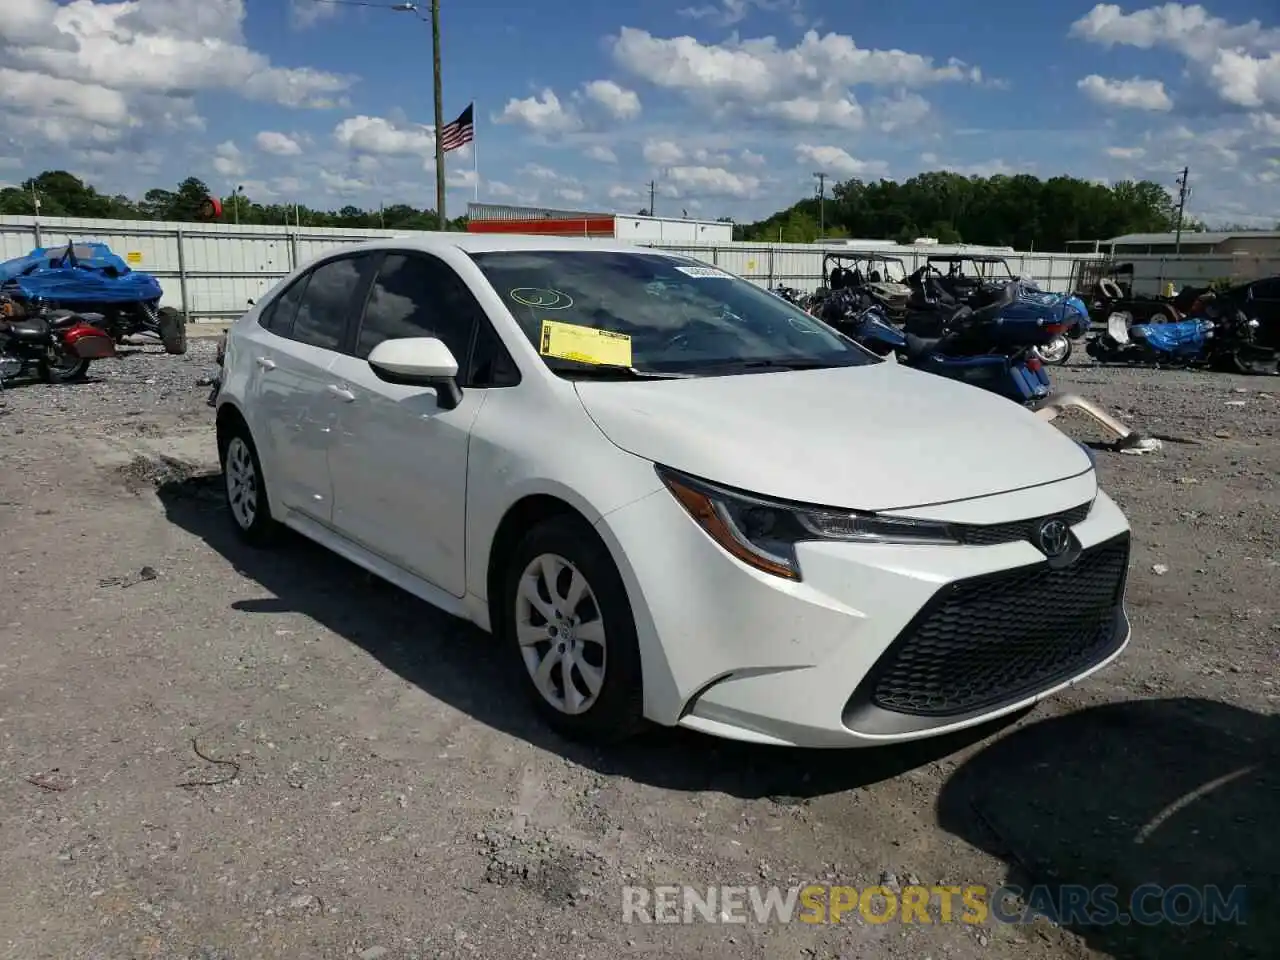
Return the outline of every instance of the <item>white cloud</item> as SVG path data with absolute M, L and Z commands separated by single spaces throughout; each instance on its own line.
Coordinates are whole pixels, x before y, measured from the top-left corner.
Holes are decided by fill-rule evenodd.
M 732 173 L 722 167 L 692 166 L 674 166 L 665 173 L 669 183 L 680 191 L 681 196 L 691 193 L 710 197 L 749 198 L 756 194 L 760 186 L 760 178 L 750 175 Z
M 22 71 L 0 66 L 0 106 L 33 111 L 42 116 L 50 115 L 102 124 L 109 127 L 126 126 L 129 122 L 129 106 L 126 97 L 119 91 L 33 71 Z
M 586 193 L 581 189 L 569 187 L 563 187 L 556 190 L 555 195 L 558 199 L 573 203 L 580 203 L 586 200 Z
M 584 154 L 587 158 L 597 162 L 606 163 L 617 163 L 618 159 L 615 152 L 609 147 L 602 145 L 596 145 L 587 149 Z
M 744 149 L 741 153 L 740 158 L 743 163 L 749 166 L 756 167 L 763 167 L 767 162 L 766 158 L 761 154 L 752 151 L 748 149 Z
M 6 0 L 5 18 L 0 21 L 0 42 L 7 66 L 129 94 L 184 95 L 192 91 L 220 89 L 287 106 L 326 106 L 351 86 L 352 78 L 310 68 L 285 68 L 274 65 L 267 56 L 248 48 L 242 31 L 246 13 L 244 0 L 168 0 L 162 3 L 138 1 L 112 3 L 83 0 L 67 5 L 50 0 Z
M 319 174 L 320 183 L 327 193 L 348 196 L 365 192 L 369 189 L 369 184 L 363 181 L 326 170 L 321 170 Z
M 1200 4 L 1166 3 L 1127 14 L 1116 4 L 1099 4 L 1071 26 L 1070 36 L 1107 47 L 1126 46 L 1142 49 L 1168 49 L 1176 52 L 1189 62 L 1222 100 L 1241 107 L 1256 107 L 1280 103 L 1280 28 L 1264 27 L 1257 19 L 1237 24 L 1212 15 Z
M 932 111 L 930 103 L 917 93 L 902 91 L 896 97 L 883 99 L 877 102 L 873 109 L 876 124 L 881 131 L 888 133 L 916 128 L 928 118 Z
M 864 161 L 855 158 L 842 148 L 826 145 L 799 144 L 795 148 L 797 162 L 816 167 L 831 175 L 853 177 L 882 174 L 888 171 L 886 165 L 879 161 Z
M 720 26 L 729 26 L 739 23 L 745 19 L 755 10 L 768 13 L 787 13 L 792 23 L 798 25 L 804 25 L 805 19 L 802 0 L 718 0 L 718 3 L 707 3 L 700 6 L 683 8 L 677 11 L 678 15 L 690 19 L 708 21 Z
M 751 40 L 732 39 L 722 44 L 705 44 L 688 35 L 663 40 L 637 28 L 623 27 L 611 46 L 614 59 L 622 66 L 657 86 L 688 92 L 747 98 L 780 99 L 812 89 L 818 80 L 848 87 L 858 84 L 916 86 L 939 82 L 979 79 L 981 73 L 956 60 L 939 67 L 931 58 L 898 50 L 883 51 L 859 48 L 850 36 L 831 33 L 824 35 L 809 30 L 795 47 L 784 48 L 774 36 Z
M 1266 135 L 1276 137 L 1280 137 L 1280 116 L 1273 115 L 1268 113 L 1259 113 L 1251 116 L 1251 122 L 1255 130 Z
M 1077 86 L 1088 98 L 1101 105 L 1130 109 L 1158 112 L 1166 112 L 1172 108 L 1173 102 L 1161 81 L 1134 77 L 1126 80 L 1106 78 L 1093 73 L 1077 82 Z
M 608 191 L 608 195 L 610 199 L 618 200 L 623 199 L 639 199 L 640 193 L 637 189 L 630 187 L 619 185 L 613 185 Z
M 348 149 L 369 154 L 428 156 L 434 156 L 434 134 L 431 128 L 420 125 L 398 125 L 383 118 L 360 115 L 343 120 L 335 126 L 333 133 L 334 139 Z
M 1115 159 L 1126 160 L 1135 160 L 1140 159 L 1145 155 L 1146 151 L 1143 147 L 1130 147 L 1112 146 L 1106 148 L 1105 152 L 1107 156 Z
M 551 89 L 547 87 L 540 95 L 523 99 L 511 98 L 500 115 L 494 118 L 495 122 L 518 124 L 538 133 L 561 133 L 576 130 L 581 127 L 581 120 L 571 108 L 565 105 Z
M 239 177 L 244 175 L 247 171 L 241 151 L 233 141 L 228 140 L 215 147 L 213 162 L 213 167 L 219 174 L 229 177 Z
M 555 170 L 539 164 L 533 163 L 528 163 L 521 168 L 520 172 L 533 179 L 550 183 L 559 181 L 563 179 Z
M 452 188 L 461 188 L 474 189 L 479 179 L 476 171 L 471 169 L 467 169 L 454 172 L 446 172 L 446 186 Z
M 277 156 L 298 156 L 302 151 L 300 144 L 294 139 L 285 134 L 274 131 L 262 131 L 256 135 L 255 142 L 259 150 Z
M 322 22 L 337 17 L 342 10 L 342 6 L 334 3 L 318 2 L 314 0 L 290 0 L 289 7 L 290 22 L 297 29 L 308 29 Z
M 720 44 L 705 43 L 691 36 L 660 38 L 637 28 L 625 27 L 612 40 L 612 56 L 621 67 L 659 87 L 680 92 L 703 109 L 806 126 L 838 127 L 854 131 L 865 123 L 864 111 L 850 88 L 861 85 L 913 88 L 944 82 L 981 82 L 981 71 L 955 59 L 941 65 L 929 57 L 900 50 L 862 49 L 848 35 L 808 31 L 794 47 L 784 47 L 774 36 L 743 40 L 735 36 Z
M 643 145 L 642 152 L 644 159 L 649 163 L 660 167 L 664 167 L 679 163 L 685 158 L 684 150 L 674 142 L 662 140 L 649 140 Z
M 641 113 L 641 103 L 637 94 L 610 80 L 595 80 L 584 85 L 583 91 L 585 96 L 601 106 L 615 118 L 623 120 L 633 119 Z

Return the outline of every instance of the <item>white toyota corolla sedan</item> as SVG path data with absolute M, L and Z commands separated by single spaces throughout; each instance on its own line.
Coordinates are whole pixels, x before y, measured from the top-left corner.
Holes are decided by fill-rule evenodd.
M 498 636 L 546 719 L 569 736 L 616 740 L 650 721 L 758 743 L 832 747 L 882 744 L 949 732 L 1016 711 L 1094 672 L 1120 653 L 1130 637 L 1124 602 L 1130 536 L 1126 517 L 1099 487 L 1091 457 L 1081 446 L 1016 404 L 973 387 L 879 360 L 793 306 L 744 280 L 687 257 L 611 242 L 440 233 L 338 249 L 293 272 L 230 329 L 215 421 L 230 514 L 244 538 L 260 545 L 282 523 L 419 597 Z

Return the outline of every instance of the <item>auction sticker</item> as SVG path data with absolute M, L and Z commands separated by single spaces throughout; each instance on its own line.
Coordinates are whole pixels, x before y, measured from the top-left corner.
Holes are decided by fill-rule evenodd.
M 541 328 L 540 353 L 545 356 L 596 364 L 628 367 L 632 365 L 631 339 L 628 335 L 552 320 L 543 320 Z
M 694 267 L 678 266 L 674 268 L 687 276 L 695 278 L 715 278 L 728 279 L 730 275 L 714 267 Z

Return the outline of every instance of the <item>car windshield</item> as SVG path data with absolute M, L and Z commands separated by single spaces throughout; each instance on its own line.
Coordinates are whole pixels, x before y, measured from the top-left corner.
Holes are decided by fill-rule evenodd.
M 633 375 L 679 376 L 862 365 L 879 359 L 791 304 L 746 281 L 708 265 L 677 256 L 623 251 L 501 251 L 470 254 L 550 368 L 563 376 L 607 375 L 609 370 L 625 369 Z

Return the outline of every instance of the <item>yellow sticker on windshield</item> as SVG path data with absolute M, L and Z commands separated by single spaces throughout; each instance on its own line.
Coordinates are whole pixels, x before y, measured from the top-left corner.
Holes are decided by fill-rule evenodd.
M 553 320 L 543 320 L 541 328 L 540 353 L 545 356 L 588 363 L 630 367 L 632 363 L 631 338 L 624 334 Z

